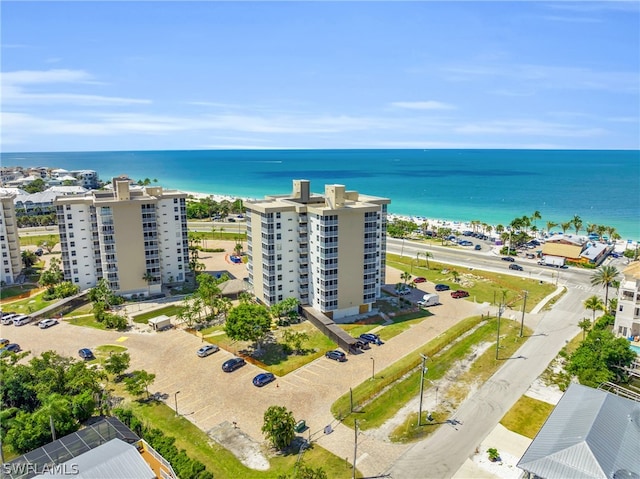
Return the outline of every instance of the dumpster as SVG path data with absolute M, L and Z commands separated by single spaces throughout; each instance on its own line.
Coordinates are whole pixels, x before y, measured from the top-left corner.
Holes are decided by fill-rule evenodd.
M 295 431 L 299 433 L 300 433 L 306 430 L 307 429 L 306 422 L 303 420 L 301 420 L 297 422 L 295 426 Z

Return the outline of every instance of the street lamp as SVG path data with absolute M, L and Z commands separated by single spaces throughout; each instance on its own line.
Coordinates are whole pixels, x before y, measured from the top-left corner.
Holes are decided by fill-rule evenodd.
M 420 380 L 420 390 L 419 409 L 418 426 L 421 426 L 421 419 L 423 399 L 423 394 L 424 376 L 428 370 L 425 366 L 426 361 L 428 357 L 422 354 L 419 355 L 423 358 L 422 359 L 421 373 Z
M 372 357 L 369 358 L 372 360 L 372 375 L 371 380 L 373 380 L 375 376 L 375 359 Z
M 175 408 L 176 416 L 179 416 L 178 410 L 177 397 L 177 396 L 180 392 L 181 391 L 176 391 L 178 392 L 175 392 L 174 396 Z

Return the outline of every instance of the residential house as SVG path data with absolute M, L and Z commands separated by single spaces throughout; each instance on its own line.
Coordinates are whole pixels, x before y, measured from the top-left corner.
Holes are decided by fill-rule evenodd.
M 622 272 L 624 277 L 621 282 L 618 293 L 617 311 L 615 317 L 614 329 L 613 330 L 615 334 L 628 338 L 636 342 L 640 342 L 640 262 L 635 261 Z

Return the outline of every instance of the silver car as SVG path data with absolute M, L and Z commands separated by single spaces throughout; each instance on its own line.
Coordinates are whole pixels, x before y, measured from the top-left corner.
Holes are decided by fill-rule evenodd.
M 211 344 L 203 346 L 199 350 L 198 348 L 197 355 L 200 357 L 205 357 L 210 355 L 218 351 L 219 349 L 220 348 L 216 345 Z
M 39 328 L 44 329 L 48 328 L 57 324 L 59 323 L 56 319 L 48 318 L 50 319 L 45 319 L 40 321 L 38 324 Z

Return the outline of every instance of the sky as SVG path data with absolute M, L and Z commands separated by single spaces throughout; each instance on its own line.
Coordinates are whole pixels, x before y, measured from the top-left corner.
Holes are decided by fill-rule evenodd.
M 1 5 L 1 147 L 4 152 L 230 149 L 449 148 L 632 149 L 640 149 L 640 1 L 577 2 L 573 1 L 425 1 L 259 2 L 180 1 L 42 2 L 2 0 Z

